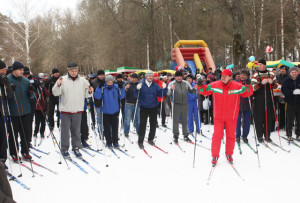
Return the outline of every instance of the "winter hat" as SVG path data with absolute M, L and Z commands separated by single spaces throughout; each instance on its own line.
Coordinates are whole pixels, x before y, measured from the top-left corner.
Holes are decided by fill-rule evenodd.
M 11 73 L 12 73 L 12 66 L 10 66 L 7 68 L 6 75 L 7 75 Z
M 149 76 L 151 75 L 152 76 L 155 74 L 150 70 L 148 70 L 145 75 L 146 76 L 150 75 Z
M 246 70 L 241 70 L 240 74 L 243 74 L 249 76 L 249 72 Z
M 114 81 L 114 77 L 111 75 L 107 75 L 105 78 L 105 82 L 112 81 Z
M 208 74 L 210 75 L 207 75 L 207 79 L 212 81 L 213 79 L 214 81 L 214 76 L 212 74 Z M 224 69 L 227 70 L 229 69 Z
M 38 78 L 44 78 L 45 74 L 43 73 L 39 73 L 38 76 Z
M 282 65 L 278 68 L 282 69 L 283 67 L 287 72 L 289 69 L 286 65 Z
M 105 74 L 104 70 L 98 70 L 97 73 L 97 75 L 105 75 Z
M 97 75 L 92 73 L 89 75 L 90 80 L 91 79 L 93 79 L 97 77 Z
M 78 63 L 72 62 L 71 61 L 68 65 L 68 66 L 67 70 L 76 69 L 78 69 L 79 68 L 77 64 Z
M 265 59 L 261 59 L 257 62 L 265 65 L 266 65 L 266 60 Z
M 192 79 L 193 80 L 194 80 L 194 76 L 192 74 L 188 74 L 187 77 L 188 79 L 188 77 Z
M 122 74 L 118 74 L 116 77 L 116 79 L 123 78 Z
M 181 76 L 182 78 L 183 75 L 181 71 L 176 71 L 175 76 L 176 77 Z
M 134 74 L 131 74 L 131 78 L 138 78 L 138 75 L 136 73 L 132 73 Z
M 296 70 L 297 71 L 298 71 L 298 67 L 296 66 L 291 67 L 289 69 L 289 73 L 292 71 Z
M 55 68 L 52 69 L 52 74 L 59 73 L 59 70 Z
M 16 60 L 13 64 L 12 69 L 14 71 L 19 69 L 23 69 L 24 67 L 25 66 L 21 63 L 17 61 Z
M 24 70 L 23 75 L 30 75 L 30 69 L 29 68 L 25 66 L 23 70 Z
M 154 77 L 158 77 L 159 75 L 156 71 L 154 74 Z
M 6 64 L 2 61 L 0 59 L 0 69 L 2 69 L 6 67 Z
M 224 72 L 220 73 L 225 76 L 232 76 L 232 71 L 228 69 L 226 69 L 222 71 Z

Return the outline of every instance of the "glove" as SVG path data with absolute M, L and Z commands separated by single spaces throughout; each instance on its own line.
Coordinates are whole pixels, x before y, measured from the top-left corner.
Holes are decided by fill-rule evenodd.
M 139 90 L 141 89 L 142 85 L 142 83 L 138 83 L 140 84 L 137 84 L 136 89 Z
M 32 92 L 36 91 L 35 90 L 35 87 L 33 85 L 29 85 L 28 90 Z
M 198 78 L 197 82 L 197 86 L 200 86 L 198 87 L 202 86 L 203 82 L 203 79 L 202 78 Z
M 300 89 L 295 89 L 293 92 L 294 95 L 300 95 Z
M 118 87 L 119 89 L 123 88 L 123 83 L 121 82 L 118 83 Z
M 162 83 L 162 87 L 164 90 L 167 86 L 165 82 Z
M 16 90 L 16 86 L 12 83 L 11 82 L 11 87 L 12 91 L 15 91 Z
M 244 86 L 243 85 L 241 89 L 243 90 L 240 92 L 241 94 L 244 93 L 246 91 L 246 87 Z
M 91 125 L 92 130 L 95 130 L 95 124 L 93 122 Z

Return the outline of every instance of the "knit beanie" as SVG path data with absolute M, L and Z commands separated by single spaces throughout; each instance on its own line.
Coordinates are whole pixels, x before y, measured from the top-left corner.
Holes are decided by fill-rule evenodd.
M 2 69 L 6 67 L 6 64 L 2 61 L 0 59 L 0 69 Z
M 266 60 L 265 59 L 261 59 L 257 62 L 265 65 L 266 65 Z
M 111 75 L 107 75 L 105 78 L 105 82 L 112 81 L 114 81 L 114 77 Z
M 25 66 L 21 63 L 17 61 L 16 60 L 13 64 L 12 69 L 14 71 L 19 69 L 23 69 L 24 67 Z
M 105 72 L 102 70 L 98 70 L 97 73 L 97 75 L 105 75 Z
M 183 76 L 183 75 L 181 71 L 176 71 L 175 73 L 175 77 L 182 76 Z
M 123 78 L 122 74 L 118 74 L 116 77 L 116 79 Z
M 55 68 L 52 69 L 52 74 L 59 73 L 59 70 Z
M 23 70 L 24 70 L 23 75 L 30 75 L 30 69 L 29 68 L 25 66 Z

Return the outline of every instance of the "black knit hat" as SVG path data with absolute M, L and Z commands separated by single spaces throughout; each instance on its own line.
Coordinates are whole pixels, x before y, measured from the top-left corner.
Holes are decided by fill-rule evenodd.
M 29 68 L 25 66 L 23 70 L 24 70 L 23 75 L 29 75 L 30 73 L 30 69 Z
M 180 71 L 176 71 L 175 76 L 175 77 L 179 76 L 183 76 L 182 72 Z
M 123 78 L 123 77 L 121 73 L 119 73 L 116 77 L 116 79 Z
M 52 69 L 52 74 L 59 73 L 59 70 L 55 68 Z
M 12 66 L 8 66 L 6 73 L 7 76 L 8 74 L 12 73 Z
M 98 70 L 97 75 L 105 75 L 105 74 L 104 70 Z
M 241 70 L 240 74 L 243 74 L 249 76 L 249 72 L 246 70 Z
M 265 59 L 261 59 L 257 62 L 265 65 L 266 65 L 266 60 Z
M 138 77 L 137 73 L 133 73 L 132 75 L 131 73 L 131 78 L 138 78 Z
M 0 59 L 0 69 L 2 69 L 6 67 L 6 64 L 2 61 Z
M 25 66 L 21 63 L 17 61 L 16 60 L 13 64 L 12 69 L 14 71 L 19 69 L 23 69 L 24 67 Z
M 192 74 L 188 74 L 187 77 L 188 79 L 188 77 L 192 79 L 193 80 L 194 80 L 194 76 Z

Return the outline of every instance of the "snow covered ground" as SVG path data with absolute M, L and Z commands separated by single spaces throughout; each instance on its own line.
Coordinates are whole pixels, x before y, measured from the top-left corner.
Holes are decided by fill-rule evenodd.
M 298 194 L 300 187 L 300 149 L 293 145 L 288 145 L 285 140 L 281 140 L 283 147 L 290 149 L 290 153 L 285 152 L 280 149 L 270 145 L 277 153 L 271 151 L 262 145 L 258 147 L 261 165 L 259 169 L 257 156 L 249 147 L 242 143 L 242 156 L 236 146 L 233 158 L 235 166 L 245 181 L 241 180 L 227 162 L 224 153 L 225 144 L 222 144 L 219 162 L 213 175 L 210 185 L 206 185 L 211 167 L 211 155 L 209 150 L 197 146 L 195 168 L 193 168 L 193 161 L 194 145 L 180 141 L 181 146 L 187 153 L 180 151 L 178 147 L 170 144 L 173 133 L 169 130 L 164 132 L 158 128 L 156 132 L 157 138 L 155 143 L 169 154 L 165 154 L 145 142 L 145 148 L 152 157 L 152 159 L 139 149 L 136 143 L 132 144 L 126 140 L 126 147 L 129 154 L 136 157 L 132 159 L 117 151 L 120 159 L 116 158 L 112 153 L 107 150 L 109 167 L 105 167 L 105 159 L 102 155 L 92 152 L 95 156 L 94 158 L 83 152 L 83 157 L 101 172 L 98 174 L 82 162 L 74 158 L 89 174 L 85 174 L 69 162 L 70 170 L 67 170 L 66 163 L 58 164 L 60 157 L 55 151 L 51 138 L 46 139 L 39 148 L 50 153 L 46 155 L 33 151 L 37 154 L 42 155 L 41 160 L 33 156 L 34 161 L 48 167 L 53 170 L 58 172 L 58 176 L 34 165 L 33 169 L 45 176 L 41 177 L 36 175 L 33 179 L 30 171 L 22 167 L 23 176 L 19 179 L 32 189 L 27 191 L 14 182 L 10 181 L 15 201 L 25 203 L 46 203 L 85 202 L 124 203 L 152 203 L 156 202 L 173 203 L 192 202 L 220 203 L 228 202 L 232 203 L 285 202 L 293 203 L 299 202 Z M 213 132 L 213 126 L 202 125 L 205 136 L 211 137 Z M 255 143 L 252 126 L 249 138 L 251 146 L 255 149 Z M 94 134 L 90 131 L 90 142 L 93 148 L 97 149 Z M 210 148 L 211 141 L 201 136 L 202 144 Z M 274 131 L 271 136 L 274 142 L 279 144 L 278 133 Z M 19 173 L 18 166 L 13 163 L 13 173 L 16 177 Z M 134 134 L 130 134 L 131 139 L 136 142 L 138 137 Z M 55 134 L 58 139 L 59 132 L 56 128 Z M 124 144 L 122 136 L 119 144 Z M 280 131 L 281 135 L 285 135 L 284 131 Z

